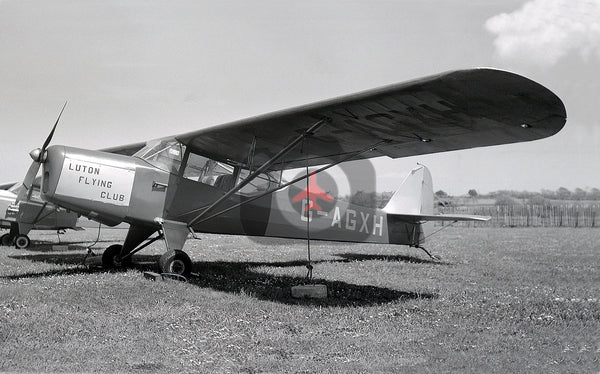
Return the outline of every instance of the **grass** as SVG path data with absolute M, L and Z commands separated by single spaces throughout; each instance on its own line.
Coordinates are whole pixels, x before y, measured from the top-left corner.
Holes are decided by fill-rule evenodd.
M 452 228 L 441 231 L 426 247 L 444 260 L 432 262 L 423 252 L 405 247 L 312 242 L 315 280 L 328 285 L 330 296 L 325 300 L 297 300 L 290 297 L 290 286 L 304 283 L 306 247 L 302 241 L 211 235 L 185 244 L 199 276 L 187 282 L 148 282 L 138 270 L 110 272 L 80 266 L 85 254 L 84 245 L 73 245 L 66 251 L 53 251 L 49 242 L 57 237 L 39 232 L 32 236 L 37 245 L 26 251 L 0 247 L 0 371 L 21 372 L 331 372 L 566 372 L 597 373 L 600 367 L 600 287 L 598 229 L 546 229 Z M 125 237 L 122 230 L 105 230 L 97 251 Z M 157 242 L 136 257 L 138 261 L 154 261 L 165 248 Z M 96 233 L 91 230 L 65 235 L 69 241 L 93 241 Z

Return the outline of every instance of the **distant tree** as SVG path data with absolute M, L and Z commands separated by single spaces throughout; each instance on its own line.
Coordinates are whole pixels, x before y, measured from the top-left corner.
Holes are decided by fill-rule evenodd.
M 532 196 L 527 200 L 527 204 L 532 205 L 538 205 L 545 206 L 550 205 L 547 199 L 540 194 L 536 194 Z
M 375 192 L 365 192 L 360 190 L 350 197 L 350 203 L 365 207 L 373 208 L 377 208 L 377 198 Z
M 572 194 L 571 193 L 568 189 L 564 187 L 560 187 L 556 192 L 556 197 L 559 199 L 563 200 L 567 200 L 571 199 Z
M 437 196 L 439 198 L 444 198 L 448 197 L 448 195 L 445 191 L 441 190 L 439 190 L 435 192 L 435 196 Z
M 580 188 L 576 188 L 573 193 L 572 196 L 573 199 L 578 200 L 583 200 L 587 199 L 587 192 L 584 190 Z
M 600 189 L 596 188 L 592 188 L 588 194 L 588 198 L 592 200 L 600 200 Z
M 472 198 L 476 198 L 478 195 L 477 191 L 475 189 L 471 189 L 468 191 L 468 195 Z
M 507 194 L 503 194 L 496 196 L 495 206 L 496 205 L 521 205 L 521 203 L 513 197 Z
M 543 190 L 542 188 L 541 193 L 544 198 L 551 199 L 557 199 L 556 192 L 550 190 L 544 189 Z

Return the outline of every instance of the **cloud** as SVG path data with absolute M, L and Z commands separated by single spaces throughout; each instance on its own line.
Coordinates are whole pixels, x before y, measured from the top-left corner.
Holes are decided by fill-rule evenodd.
M 596 59 L 600 60 L 600 0 L 533 0 L 526 3 L 519 9 L 511 13 L 505 13 L 499 14 L 487 20 L 484 26 L 488 31 L 496 35 L 494 42 L 496 52 L 500 58 L 513 61 L 544 66 L 551 66 L 557 63 L 560 59 L 573 54 L 577 54 L 585 61 Z

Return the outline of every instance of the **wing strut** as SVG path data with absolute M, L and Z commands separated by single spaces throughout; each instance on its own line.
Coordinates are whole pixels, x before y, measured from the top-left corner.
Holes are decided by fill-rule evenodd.
M 243 201 L 202 219 L 194 220 L 194 223 L 201 223 L 211 219 L 246 204 L 287 187 L 306 178 L 305 174 L 267 191 Z M 384 143 L 389 143 L 389 140 L 383 140 L 350 154 L 343 158 L 335 162 L 326 165 L 310 173 L 311 174 L 317 174 L 341 163 L 352 159 L 359 156 L 363 153 L 373 151 L 378 146 Z M 187 225 L 191 227 L 191 223 Z
M 245 186 L 256 177 L 268 168 L 291 150 L 305 138 L 308 136 L 312 136 L 320 127 L 331 120 L 330 118 L 323 118 L 314 124 L 281 150 L 269 160 L 256 170 L 249 175 L 241 182 L 220 198 L 218 199 L 202 212 L 188 223 L 188 227 L 190 227 L 212 210 L 223 201 L 227 199 Z

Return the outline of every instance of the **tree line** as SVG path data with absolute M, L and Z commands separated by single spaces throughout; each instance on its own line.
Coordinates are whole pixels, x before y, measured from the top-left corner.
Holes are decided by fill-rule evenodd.
M 572 191 L 564 187 L 561 187 L 556 190 L 543 189 L 538 192 L 507 190 L 502 190 L 491 192 L 487 194 L 480 194 L 474 189 L 468 190 L 465 196 L 471 198 L 495 200 L 495 205 L 552 205 L 559 202 L 570 201 L 576 202 L 587 201 L 600 201 L 600 189 L 596 188 L 586 189 L 576 188 Z M 357 205 L 373 208 L 382 208 L 389 200 L 393 194 L 393 191 L 379 192 L 358 191 L 350 196 L 343 196 L 338 199 L 347 201 Z M 456 197 L 448 194 L 442 190 L 435 191 L 436 200 L 442 205 L 451 204 L 452 199 Z

